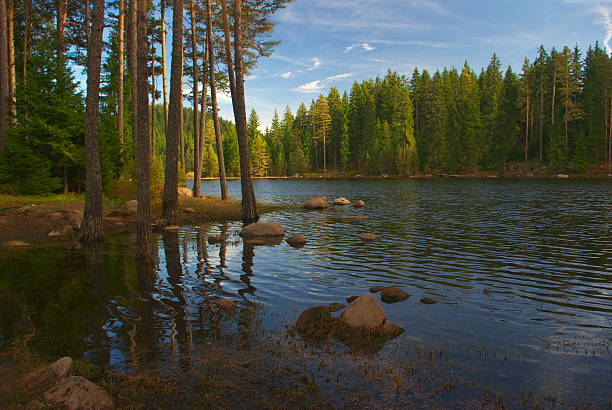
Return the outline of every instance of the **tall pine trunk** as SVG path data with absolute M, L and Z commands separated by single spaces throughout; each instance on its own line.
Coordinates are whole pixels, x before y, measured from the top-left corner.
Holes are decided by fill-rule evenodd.
M 119 0 L 119 10 L 118 33 L 118 96 L 117 130 L 119 138 L 119 149 L 122 153 L 124 144 L 124 59 L 125 61 L 124 52 L 125 9 L 124 2 L 126 0 Z
M 166 38 L 166 34 L 165 9 L 166 9 L 165 0 L 161 0 L 161 5 L 160 3 L 161 11 L 161 36 L 162 58 L 162 83 L 163 93 L 164 115 L 164 131 L 167 127 L 168 119 L 168 102 L 167 79 L 167 61 Z
M 0 150 L 2 150 L 4 145 L 4 140 L 7 134 L 9 125 L 9 80 L 7 30 L 7 13 L 6 0 L 0 0 Z
M 148 103 L 148 55 L 149 51 L 147 33 L 147 0 L 138 0 L 137 7 L 137 42 L 136 46 L 137 54 L 137 66 L 136 75 L 137 83 L 135 88 L 138 102 L 137 101 L 136 126 L 137 130 L 136 147 L 137 183 L 137 199 L 138 203 L 137 218 L 137 257 L 142 260 L 150 260 L 152 256 L 150 201 L 150 162 L 151 158 L 148 125 L 149 118 Z
M 27 76 L 27 65 L 28 53 L 29 39 L 31 28 L 31 6 L 32 0 L 25 0 L 24 10 L 25 18 L 25 27 L 22 48 L 22 83 L 25 88 Z
M 166 137 L 166 151 L 165 174 L 163 201 L 163 217 L 168 225 L 176 225 L 178 222 L 178 214 L 177 210 L 178 196 L 178 144 L 182 134 L 182 87 L 183 65 L 183 1 L 178 1 L 174 3 L 173 14 L 173 28 L 171 74 L 169 115 L 167 132 Z
M 241 178 L 242 207 L 243 219 L 245 223 L 253 222 L 258 220 L 258 216 L 254 191 L 252 181 L 250 165 L 246 113 L 244 85 L 244 75 L 242 51 L 242 0 L 235 0 L 234 7 L 234 61 L 235 83 L 231 85 L 232 75 L 230 75 L 230 88 L 232 92 L 233 107 L 239 146 Z M 227 50 L 228 70 L 232 66 L 231 61 L 232 57 L 231 50 Z M 226 1 L 222 0 L 222 6 Z M 226 46 L 228 41 L 226 37 Z
M 221 133 L 219 119 L 216 87 L 215 64 L 213 41 L 212 3 L 211 0 L 207 0 L 207 47 L 209 55 L 208 62 L 209 75 L 211 91 L 211 98 L 213 118 L 214 128 L 216 140 L 216 150 L 218 161 L 219 180 L 222 200 L 228 200 L 228 191 Z
M 138 60 L 137 45 L 138 41 L 137 24 L 138 0 L 130 0 L 129 18 L 130 24 L 129 23 L 128 53 L 131 93 L 131 118 L 132 140 L 133 146 L 137 146 L 136 141 L 138 133 L 138 96 Z
M 14 28 L 15 3 L 14 5 L 15 0 L 8 0 L 7 6 L 7 38 L 9 74 L 9 113 L 10 115 L 8 123 L 15 124 L 17 119 L 16 114 L 16 77 L 15 54 Z
M 93 17 L 90 36 L 90 41 L 87 46 L 87 86 L 85 132 L 85 150 L 86 194 L 82 237 L 81 242 L 94 242 L 103 239 L 102 212 L 102 183 L 100 159 L 99 132 L 100 76 L 101 71 L 105 0 L 94 0 Z
M 206 100 L 208 91 L 208 83 L 207 76 L 203 75 L 201 80 L 202 88 L 200 106 L 200 123 L 198 128 L 199 134 L 194 142 L 198 144 L 194 146 L 194 178 L 193 195 L 196 199 L 201 196 L 201 187 L 203 156 L 204 151 L 203 149 L 205 140 L 206 124 L 207 102 Z M 206 42 L 205 43 L 203 64 L 203 68 L 207 66 L 208 56 L 208 48 Z M 196 148 L 197 150 L 197 156 L 196 153 Z
M 199 71 L 197 49 L 197 26 L 196 19 L 195 0 L 191 0 L 190 5 L 191 30 L 192 50 L 192 67 L 193 73 L 192 77 L 193 81 L 193 85 L 192 89 L 193 95 L 193 107 L 194 119 L 193 117 L 194 131 L 193 137 L 194 139 L 194 152 L 193 156 L 194 166 L 194 177 L 193 196 L 197 199 L 200 195 L 200 179 L 196 179 L 196 175 L 200 156 L 200 151 L 203 147 L 200 147 L 200 135 L 199 128 L 200 124 L 199 115 L 199 95 L 198 91 L 199 81 Z

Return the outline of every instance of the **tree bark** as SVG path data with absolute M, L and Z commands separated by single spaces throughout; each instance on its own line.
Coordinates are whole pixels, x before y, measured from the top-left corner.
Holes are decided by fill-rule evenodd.
M 4 146 L 4 140 L 7 134 L 9 125 L 9 80 L 8 57 L 7 21 L 7 13 L 6 0 L 0 0 L 0 150 L 2 150 Z
M 15 9 L 14 0 L 8 0 L 7 6 L 7 31 L 8 53 L 9 75 L 9 90 L 8 94 L 9 100 L 9 124 L 15 124 L 17 119 L 16 114 L 16 78 L 15 55 L 14 26 L 14 17 Z
M 182 134 L 182 87 L 183 65 L 183 1 L 175 1 L 173 11 L 173 28 L 170 95 L 169 117 L 168 127 L 166 137 L 166 151 L 165 174 L 163 201 L 163 217 L 168 225 L 176 225 L 178 221 L 177 202 L 178 204 L 178 146 L 179 140 Z
M 211 91 L 211 98 L 213 119 L 216 141 L 216 151 L 218 159 L 218 167 L 221 196 L 222 200 L 228 200 L 228 191 L 225 166 L 221 132 L 220 128 L 218 108 L 216 87 L 215 64 L 213 41 L 212 0 L 207 0 L 207 46 L 209 55 L 208 62 L 209 79 Z
M 197 156 L 194 152 L 194 176 L 193 197 L 198 198 L 201 194 L 202 165 L 203 161 L 203 150 L 205 138 L 206 126 L 207 100 L 206 102 L 208 90 L 208 84 L 207 75 L 202 75 L 202 87 L 200 107 L 200 118 L 199 133 L 197 139 L 193 141 L 196 142 L 198 146 L 194 146 L 194 151 L 197 147 Z M 208 47 L 207 42 L 205 42 L 203 66 L 206 68 L 208 59 Z
M 196 176 L 200 155 L 200 136 L 199 129 L 200 123 L 198 114 L 199 92 L 198 94 L 199 78 L 199 70 L 197 54 L 197 37 L 196 28 L 197 26 L 196 19 L 195 0 L 191 0 L 190 5 L 191 26 L 192 48 L 192 53 L 193 85 L 192 90 L 193 94 L 194 130 L 193 139 L 194 137 L 194 177 L 193 196 L 197 199 L 200 195 L 200 184 L 201 178 L 196 180 Z
M 234 60 L 235 82 L 233 88 L 230 84 L 230 89 L 233 90 L 233 104 L 236 127 L 238 137 L 240 161 L 242 202 L 243 222 L 248 223 L 258 221 L 258 216 L 256 202 L 252 181 L 248 145 L 248 140 L 245 99 L 244 84 L 244 75 L 242 51 L 242 0 L 235 0 L 234 7 Z M 228 63 L 231 59 L 231 52 L 228 56 Z
M 154 36 L 151 32 L 150 53 L 150 68 L 151 88 L 150 86 L 151 93 L 150 116 L 149 127 L 150 125 L 150 146 L 151 160 L 153 160 L 155 153 L 155 100 L 156 93 L 155 72 L 155 45 Z
M 148 108 L 148 55 L 149 51 L 147 33 L 147 0 L 138 0 L 137 7 L 137 83 L 135 88 L 138 100 L 136 117 L 137 139 L 136 155 L 137 175 L 137 199 L 138 203 L 137 218 L 137 258 L 143 260 L 150 260 L 152 256 L 150 201 L 150 146 L 148 130 L 149 113 Z
M 234 68 L 232 59 L 231 40 L 230 34 L 229 15 L 227 7 L 227 0 L 221 0 L 224 38 L 226 57 L 226 61 L 228 72 L 228 76 L 229 82 L 232 101 L 233 106 L 235 106 L 235 81 Z
M 104 0 L 94 0 L 93 19 L 87 53 L 87 86 L 85 132 L 86 194 L 83 227 L 82 242 L 95 242 L 103 239 L 102 212 L 102 184 L 99 141 L 99 123 L 100 79 L 104 22 Z
M 138 99 L 137 94 L 138 65 L 137 46 L 137 20 L 138 0 L 130 0 L 130 8 L 129 13 L 130 22 L 128 52 L 131 92 L 131 116 L 132 142 L 133 146 L 136 145 L 136 141 L 138 133 L 138 112 L 137 103 Z
M 64 41 L 65 30 L 65 26 L 67 18 L 67 0 L 57 0 L 57 17 L 56 15 L 57 34 L 58 56 L 63 56 Z M 86 29 L 87 33 L 87 37 L 89 40 L 89 27 L 87 24 Z
M 122 153 L 124 142 L 124 59 L 124 40 L 125 18 L 125 13 L 124 0 L 119 0 L 119 11 L 118 34 L 118 63 L 119 67 L 118 74 L 118 105 L 117 128 L 119 139 L 119 149 Z
M 162 81 L 163 93 L 164 115 L 164 129 L 168 128 L 167 127 L 168 119 L 168 103 L 167 80 L 167 60 L 166 39 L 166 35 L 165 10 L 165 0 L 161 0 L 161 36 L 162 58 Z
M 91 15 L 90 0 L 85 0 L 85 19 L 86 37 L 87 45 L 90 43 L 91 39 L 91 33 L 90 29 Z
M 31 10 L 31 4 L 32 0 L 25 0 L 25 5 L 24 9 L 25 17 L 25 26 L 23 43 L 22 52 L 22 83 L 25 87 L 27 76 L 27 61 L 28 53 L 29 37 L 31 29 L 31 16 L 30 18 Z

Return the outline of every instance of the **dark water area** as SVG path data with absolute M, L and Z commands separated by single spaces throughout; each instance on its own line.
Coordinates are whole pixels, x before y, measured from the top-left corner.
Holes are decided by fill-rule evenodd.
M 67 355 L 127 373 L 148 366 L 185 368 L 196 351 L 218 343 L 247 346 L 255 328 L 260 335 L 272 330 L 280 335 L 307 307 L 344 301 L 347 296 L 364 294 L 373 285 L 398 286 L 412 295 L 407 301 L 384 306 L 388 318 L 406 331 L 366 359 L 394 365 L 412 356 L 416 348 L 435 349 L 451 363 L 446 370 L 463 381 L 498 391 L 531 391 L 550 400 L 549 405 L 611 407 L 612 398 L 612 180 L 387 179 L 332 180 L 256 180 L 255 189 L 259 201 L 274 204 L 298 204 L 315 195 L 365 200 L 366 208 L 332 207 L 327 212 L 306 212 L 295 206 L 262 216 L 262 221 L 279 221 L 289 234 L 304 234 L 309 242 L 300 250 L 287 245 L 253 246 L 242 242 L 238 234 L 241 222 L 184 227 L 177 233 L 156 234 L 157 259 L 153 266 L 141 266 L 134 261 L 135 236 L 130 234 L 109 238 L 102 247 L 91 249 L 47 248 L 0 253 L 0 343 L 5 346 L 21 343 L 48 355 Z M 215 313 L 211 306 L 218 297 L 238 300 L 239 312 L 232 320 Z M 201 188 L 206 195 L 219 195 L 217 181 L 205 181 Z M 368 231 L 381 236 L 377 242 L 362 243 L 357 236 Z M 227 242 L 210 245 L 207 236 L 228 234 Z M 229 181 L 231 197 L 239 198 L 239 181 Z M 432 298 L 437 304 L 420 303 L 421 298 Z M 368 215 L 368 219 L 349 219 L 344 217 Z M 449 394 L 449 407 L 457 404 Z

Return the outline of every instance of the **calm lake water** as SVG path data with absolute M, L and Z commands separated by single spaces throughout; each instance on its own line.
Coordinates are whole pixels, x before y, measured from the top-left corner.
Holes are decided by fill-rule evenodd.
M 255 189 L 260 202 L 298 204 L 315 195 L 365 200 L 367 208 L 333 207 L 326 212 L 306 212 L 295 206 L 262 216 L 262 221 L 282 222 L 288 234 L 304 234 L 309 242 L 300 250 L 285 244 L 253 247 L 240 241 L 240 222 L 184 227 L 176 234 L 157 235 L 158 260 L 153 268 L 137 266 L 133 258 L 134 235 L 109 238 L 102 251 L 67 250 L 55 248 L 0 253 L 0 343 L 24 343 L 44 353 L 77 357 L 122 371 L 131 371 L 146 362 L 181 364 L 195 347 L 202 347 L 218 339 L 219 328 L 208 312 L 209 301 L 221 296 L 260 305 L 258 317 L 225 324 L 223 329 L 257 326 L 263 329 L 282 329 L 308 307 L 344 301 L 347 296 L 364 294 L 373 285 L 398 286 L 412 295 L 407 301 L 384 306 L 389 319 L 406 330 L 373 356 L 398 360 L 414 345 L 437 346 L 456 363 L 454 371 L 478 383 L 500 390 L 528 391 L 555 396 L 550 405 L 571 406 L 585 404 L 606 408 L 612 406 L 612 180 L 394 179 L 333 180 L 256 180 Z M 202 182 L 204 194 L 219 195 L 217 181 Z M 206 236 L 229 234 L 226 244 L 206 244 Z M 367 231 L 381 236 L 375 243 L 362 243 L 357 236 Z M 239 181 L 229 181 L 231 196 L 239 198 Z M 427 297 L 439 302 L 428 306 L 418 301 Z M 347 219 L 342 217 L 368 215 L 369 219 Z

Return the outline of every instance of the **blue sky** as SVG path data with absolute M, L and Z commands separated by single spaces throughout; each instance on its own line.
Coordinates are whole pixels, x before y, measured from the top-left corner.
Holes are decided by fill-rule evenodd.
M 597 40 L 611 45 L 609 33 L 612 34 L 612 0 L 296 0 L 273 18 L 278 23 L 273 37 L 282 41 L 271 58 L 263 59 L 246 83 L 247 109 L 256 108 L 264 128 L 269 125 L 275 109 L 281 114 L 287 104 L 294 112 L 302 101 L 308 104 L 321 93 L 326 94 L 330 87 L 335 86 L 341 91 L 350 89 L 351 83 L 384 74 L 388 68 L 410 75 L 415 68 L 433 70 L 447 66 L 461 67 L 466 59 L 477 72 L 486 64 L 495 51 L 505 67 L 510 64 L 518 71 L 525 57 L 533 58 L 540 43 L 547 48 L 578 45 L 584 49 Z M 230 97 L 222 96 L 221 116 L 229 119 L 233 118 Z

